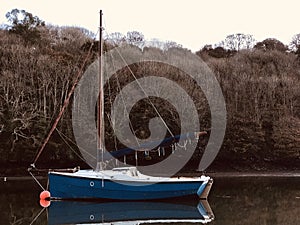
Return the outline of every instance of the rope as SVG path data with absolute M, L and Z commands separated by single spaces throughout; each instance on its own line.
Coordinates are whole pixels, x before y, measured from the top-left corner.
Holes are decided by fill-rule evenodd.
M 136 150 L 135 152 L 135 162 L 136 166 L 135 164 L 136 168 L 138 165 L 138 154 Z
M 123 105 L 125 109 L 126 115 L 129 118 L 129 113 L 126 106 L 125 102 L 124 97 L 121 91 L 121 86 L 117 75 L 116 78 L 118 89 L 120 93 Z M 129 119 L 129 125 L 132 131 L 134 132 L 133 126 L 131 120 Z M 137 137 L 136 136 L 135 134 L 134 136 L 138 146 L 140 147 L 141 145 Z M 115 65 L 113 59 L 112 62 L 113 66 L 115 69 Z M 113 56 L 111 52 L 110 53 L 112 60 L 113 58 Z M 113 128 L 114 130 L 114 127 Z
M 33 220 L 30 224 L 31 225 L 34 223 L 43 212 L 46 208 L 42 208 L 39 213 L 35 216 Z
M 122 55 L 118 49 L 117 47 L 116 50 L 122 60 L 125 64 L 128 69 L 133 77 L 136 81 L 138 85 L 144 94 L 146 98 L 147 97 L 149 97 L 146 92 L 143 88 L 135 75 L 131 69 Z M 157 109 L 149 98 L 148 98 L 149 102 L 155 111 L 156 113 L 159 117 L 168 131 L 171 135 L 173 138 L 174 136 L 174 135 L 167 125 L 165 121 L 160 114 Z M 116 44 L 114 41 L 114 40 L 112 41 Z M 106 32 L 107 34 L 109 33 L 107 32 Z
M 82 160 L 85 162 L 87 161 L 78 153 L 77 153 L 75 149 L 70 146 L 70 145 L 65 139 L 65 138 L 69 140 L 72 144 L 76 145 L 76 143 L 74 143 L 72 139 L 68 137 L 56 128 L 56 130 L 61 138 L 70 149 L 71 150 L 73 150 L 71 151 Z M 86 150 L 82 148 L 81 149 L 78 145 L 78 148 L 88 154 L 92 157 L 95 158 L 95 157 Z
M 129 66 L 126 62 L 126 61 L 119 51 L 117 47 L 116 49 L 117 51 L 122 60 L 126 65 L 126 66 L 135 80 L 142 91 L 144 93 L 145 97 L 147 97 L 149 101 L 149 102 L 155 111 L 156 113 L 159 117 L 168 131 L 171 135 L 173 138 L 174 136 L 174 135 L 167 125 L 165 121 L 160 114 L 155 106 L 152 102 L 148 97 L 149 97 L 146 92 L 143 88 L 133 72 Z
M 117 143 L 117 138 L 114 134 L 113 138 L 114 136 L 114 146 L 116 152 L 118 150 Z M 112 119 L 110 117 L 108 113 L 107 112 L 107 116 L 110 124 L 114 131 L 115 127 L 114 129 L 114 124 L 112 123 Z
M 36 177 L 30 172 L 32 171 L 28 171 L 29 173 L 36 182 L 41 188 L 44 192 L 46 190 L 37 179 L 38 178 L 34 178 Z
M 82 65 L 78 71 L 77 75 L 69 93 L 68 93 L 67 97 L 64 102 L 63 106 L 56 119 L 49 133 L 35 158 L 32 164 L 33 166 L 33 168 L 35 164 L 45 147 L 49 140 L 56 127 L 62 116 L 69 103 L 71 97 L 83 73 L 82 72 L 86 63 L 90 57 L 93 44 L 91 44 L 87 55 Z

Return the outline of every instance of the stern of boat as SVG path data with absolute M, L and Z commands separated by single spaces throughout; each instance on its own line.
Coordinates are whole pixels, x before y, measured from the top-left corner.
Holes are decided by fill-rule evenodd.
M 213 179 L 209 177 L 207 177 L 208 179 L 202 183 L 197 192 L 197 194 L 201 200 L 202 199 L 207 200 L 209 194 L 213 183 Z

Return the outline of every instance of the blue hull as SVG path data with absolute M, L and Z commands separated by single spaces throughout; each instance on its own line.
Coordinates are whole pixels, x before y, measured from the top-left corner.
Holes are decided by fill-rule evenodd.
M 134 186 L 129 182 L 123 182 L 121 183 L 106 179 L 96 178 L 91 178 L 71 176 L 53 173 L 49 173 L 49 190 L 53 198 L 64 199 L 104 199 L 127 200 L 146 200 L 172 198 L 193 195 L 201 195 L 205 188 L 207 183 L 199 180 L 195 181 L 185 182 L 177 181 L 179 182 L 162 182 L 149 185 Z
M 49 209 L 49 218 L 48 223 L 49 225 L 74 224 L 104 223 L 119 222 L 132 221 L 136 220 L 143 221 L 152 220 L 167 221 L 169 220 L 181 222 L 182 220 L 200 222 L 207 221 L 207 222 L 211 221 L 213 217 L 207 211 L 207 210 L 201 202 L 195 205 L 185 204 L 180 204 L 172 202 L 132 202 L 128 201 L 124 202 L 91 202 L 53 201 Z

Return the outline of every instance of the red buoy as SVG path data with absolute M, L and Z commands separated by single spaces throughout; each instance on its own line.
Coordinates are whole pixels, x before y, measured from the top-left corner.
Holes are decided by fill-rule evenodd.
M 42 191 L 40 194 L 40 204 L 42 207 L 46 207 L 50 206 L 50 196 L 51 198 L 50 192 L 45 190 L 46 191 Z
M 43 191 L 40 193 L 40 200 L 48 200 L 49 201 L 51 196 L 49 191 L 45 191 L 47 190 Z
M 41 199 L 40 201 L 40 205 L 45 208 L 50 206 L 51 201 L 49 200 L 43 200 Z

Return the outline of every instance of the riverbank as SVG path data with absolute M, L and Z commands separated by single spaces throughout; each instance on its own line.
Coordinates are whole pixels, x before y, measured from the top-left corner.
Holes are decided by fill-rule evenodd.
M 295 159 L 276 161 L 268 162 L 270 161 L 261 160 L 251 161 L 251 157 L 249 156 L 245 159 L 230 159 L 222 157 L 218 155 L 211 165 L 203 172 L 212 176 L 222 177 L 255 176 L 293 176 L 293 174 L 300 174 L 300 159 Z M 0 177 L 24 177 L 29 176 L 28 169 L 30 163 L 4 163 L 0 165 Z M 46 176 L 48 167 L 52 169 L 58 168 L 73 168 L 78 166 L 82 169 L 89 169 L 90 167 L 82 161 L 77 160 L 74 162 L 60 162 L 62 163 L 54 162 L 40 163 L 35 166 L 40 169 L 45 169 L 45 172 L 36 172 L 35 175 L 40 176 Z M 200 158 L 194 157 L 175 175 L 194 176 L 199 176 L 202 172 L 198 171 L 199 162 Z M 133 166 L 135 165 L 131 164 Z
M 300 178 L 300 170 L 296 171 L 288 172 L 280 172 L 276 171 L 270 172 L 208 172 L 204 174 L 207 175 L 213 178 Z M 26 181 L 34 179 L 28 174 L 29 175 L 15 176 L 0 176 L 0 182 L 22 181 Z M 177 175 L 184 176 L 199 176 L 203 174 L 202 172 L 186 172 L 184 173 L 180 173 Z M 39 175 L 35 177 L 35 178 L 39 180 L 43 180 L 47 178 L 47 176 L 45 175 Z

